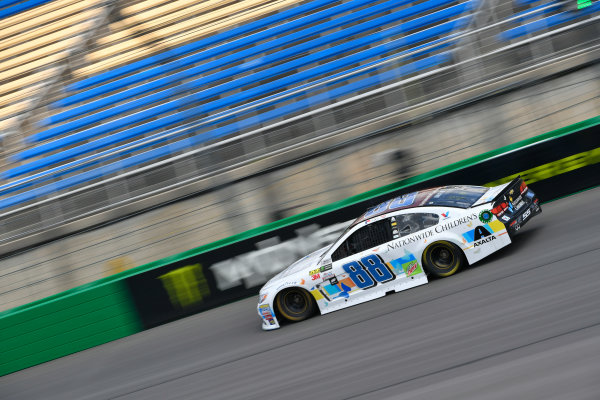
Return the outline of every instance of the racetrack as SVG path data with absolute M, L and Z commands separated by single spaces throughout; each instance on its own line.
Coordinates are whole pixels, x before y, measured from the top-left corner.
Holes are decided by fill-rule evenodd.
M 251 399 L 278 398 L 363 399 L 596 399 L 600 398 L 600 242 L 597 225 L 600 221 L 600 187 L 545 205 L 542 214 L 531 221 L 512 245 L 457 275 L 374 301 L 269 332 L 261 331 L 254 298 L 241 301 L 95 348 L 0 378 L 0 399 Z

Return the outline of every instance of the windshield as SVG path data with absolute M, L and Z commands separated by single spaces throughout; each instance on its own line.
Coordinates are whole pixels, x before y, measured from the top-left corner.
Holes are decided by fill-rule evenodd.
M 430 198 L 422 205 L 435 206 L 465 208 L 469 208 L 480 198 L 487 192 L 488 188 L 476 186 L 456 186 L 452 187 L 447 187 L 441 188 Z

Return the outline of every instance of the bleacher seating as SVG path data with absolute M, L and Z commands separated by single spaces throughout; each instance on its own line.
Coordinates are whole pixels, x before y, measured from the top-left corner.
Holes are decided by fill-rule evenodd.
M 506 30 L 499 35 L 500 39 L 506 41 L 517 39 L 529 34 L 537 33 L 540 31 L 555 28 L 562 24 L 565 24 L 600 11 L 600 1 L 590 6 L 575 12 L 571 11 L 564 11 L 561 5 L 556 2 L 552 1 L 551 2 L 533 7 L 525 12 L 517 15 L 519 18 L 515 19 L 515 27 Z M 518 0 L 524 4 L 530 4 L 536 2 L 540 0 Z M 533 18 L 533 21 L 522 23 Z
M 62 64 L 71 51 L 82 43 L 82 33 L 92 30 L 101 9 L 96 7 L 99 1 L 95 0 L 85 2 L 70 0 L 60 0 L 33 8 L 28 8 L 42 3 L 38 2 L 24 2 L 13 5 L 0 11 L 21 10 L 21 13 L 8 13 L 6 17 L 0 20 L 0 51 L 2 55 L 0 62 L 0 119 L 6 131 L 13 129 L 18 116 L 31 110 L 49 80 L 56 79 L 58 72 L 57 67 Z
M 471 23 L 480 1 L 430 0 L 414 3 L 409 0 L 351 0 L 340 3 L 332 0 L 318 0 L 297 4 L 297 0 L 264 1 L 260 0 L 195 2 L 187 0 L 172 2 L 149 0 L 118 9 L 119 18 L 108 25 L 108 33 L 97 38 L 94 49 L 85 53 L 83 66 L 72 71 L 75 81 L 65 87 L 65 94 L 48 106 L 53 114 L 37 121 L 39 129 L 26 138 L 26 147 L 10 157 L 15 163 L 0 176 L 13 181 L 0 186 L 0 209 L 7 209 L 129 170 L 137 169 L 203 145 L 298 115 L 308 110 L 451 63 L 461 34 Z M 24 43 L 16 44 L 13 36 L 11 53 L 17 57 L 0 61 L 0 72 L 20 63 L 40 62 L 40 58 L 59 56 L 78 39 L 77 32 L 89 28 L 88 8 L 72 14 L 70 24 L 63 20 Z M 562 12 L 550 3 L 549 7 L 540 6 L 531 0 L 519 0 L 528 12 L 514 15 L 498 41 L 512 40 L 546 27 L 564 23 L 597 10 L 597 4 L 576 15 Z M 6 80 L 6 87 L 0 89 L 0 106 L 7 104 L 5 119 L 27 107 L 28 91 Z M 35 69 L 24 83 L 33 87 L 49 77 L 48 70 Z M 31 56 L 26 50 L 44 48 Z
M 245 23 L 288 6 L 293 6 L 298 0 L 246 0 L 238 2 L 224 9 L 219 9 L 192 19 L 186 19 L 176 24 L 139 36 L 137 31 L 133 29 L 126 29 L 110 38 L 110 42 L 122 39 L 128 39 L 88 54 L 89 65 L 75 71 L 74 75 L 80 78 L 103 71 L 114 68 L 142 57 L 150 56 L 159 49 L 170 48 L 189 41 L 192 36 L 196 38 L 213 34 L 220 30 L 239 24 Z
M 29 10 L 33 9 L 39 6 L 52 1 L 53 0 L 29 0 L 25 1 L 17 0 L 4 0 L 0 2 L 0 19 L 5 18 L 22 13 Z

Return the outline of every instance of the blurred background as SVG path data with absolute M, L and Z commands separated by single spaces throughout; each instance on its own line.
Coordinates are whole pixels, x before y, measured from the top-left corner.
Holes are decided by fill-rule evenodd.
M 0 311 L 23 304 L 280 219 L 590 118 L 600 115 L 600 1 L 501 0 L 456 1 L 278 0 L 135 1 L 127 0 L 1 0 L 0 13 Z M 333 231 L 319 231 L 319 241 Z

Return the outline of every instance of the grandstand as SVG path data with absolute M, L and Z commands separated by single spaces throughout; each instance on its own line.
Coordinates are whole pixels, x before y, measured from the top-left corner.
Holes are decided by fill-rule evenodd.
M 4 254 L 82 229 L 81 224 L 65 229 L 66 224 L 105 212 L 94 222 L 100 224 L 279 167 L 346 142 L 362 140 L 374 132 L 401 125 L 511 88 L 529 79 L 538 79 L 597 60 L 599 42 L 598 2 L 576 10 L 554 1 L 508 0 L 382 0 L 309 0 L 179 1 L 70 0 L 0 1 L 0 123 L 3 155 L 0 170 L 0 247 Z

